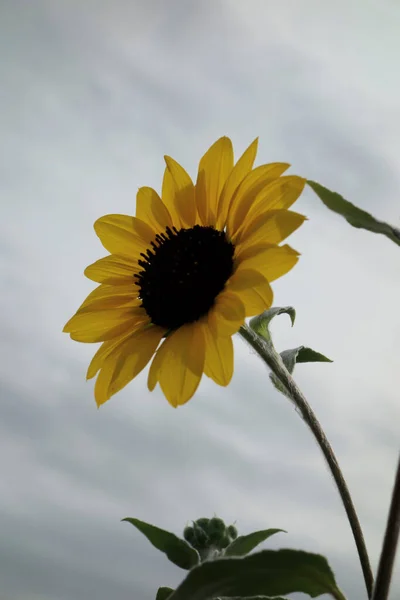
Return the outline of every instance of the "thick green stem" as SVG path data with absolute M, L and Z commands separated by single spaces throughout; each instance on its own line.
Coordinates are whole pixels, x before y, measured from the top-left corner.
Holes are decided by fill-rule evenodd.
M 369 599 L 372 597 L 373 577 L 365 542 L 359 520 L 347 485 L 332 448 L 323 430 L 312 409 L 291 375 L 286 368 L 280 355 L 276 351 L 271 342 L 265 340 L 258 335 L 248 326 L 244 325 L 239 332 L 258 354 L 284 386 L 292 400 L 301 413 L 302 417 L 311 430 L 326 460 L 338 490 L 347 515 L 357 548 Z

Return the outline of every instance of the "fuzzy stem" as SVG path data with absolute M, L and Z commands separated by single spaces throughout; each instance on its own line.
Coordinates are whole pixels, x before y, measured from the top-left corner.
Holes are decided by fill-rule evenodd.
M 300 411 L 303 418 L 312 432 L 326 460 L 338 490 L 351 527 L 358 552 L 367 591 L 368 599 L 372 597 L 373 577 L 364 538 L 360 524 L 350 493 L 334 452 L 315 414 L 284 364 L 281 357 L 277 352 L 270 341 L 263 339 L 248 326 L 244 324 L 239 331 L 242 336 L 258 354 L 284 386 L 293 402 Z
M 389 593 L 390 586 L 400 529 L 400 456 L 399 459 L 388 518 L 384 540 L 380 559 L 373 593 L 372 600 L 387 600 Z

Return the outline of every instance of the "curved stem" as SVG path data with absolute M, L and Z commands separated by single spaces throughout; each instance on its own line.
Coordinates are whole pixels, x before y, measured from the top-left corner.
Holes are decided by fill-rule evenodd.
M 400 530 L 400 456 L 399 458 L 391 503 L 387 523 L 385 535 L 374 588 L 372 600 L 387 600 L 389 592 L 392 574 L 396 552 Z
M 359 520 L 347 485 L 333 450 L 315 414 L 284 364 L 281 357 L 274 348 L 271 342 L 260 337 L 249 326 L 245 325 L 238 331 L 241 335 L 252 347 L 269 367 L 286 389 L 291 399 L 300 411 L 303 418 L 311 430 L 326 460 L 337 487 L 349 521 L 358 552 L 368 595 L 371 599 L 373 586 L 373 577 L 365 542 Z

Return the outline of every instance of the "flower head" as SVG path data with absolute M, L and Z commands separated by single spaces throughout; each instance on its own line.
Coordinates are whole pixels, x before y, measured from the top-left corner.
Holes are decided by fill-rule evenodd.
M 200 161 L 196 184 L 176 161 L 167 156 L 161 198 L 153 188 L 143 187 L 137 192 L 136 217 L 114 214 L 104 216 L 95 222 L 94 228 L 108 254 L 87 268 L 84 275 L 101 285 L 92 291 L 64 328 L 72 339 L 82 342 L 102 343 L 89 365 L 87 378 L 97 377 L 94 396 L 100 406 L 131 381 L 152 360 L 148 376 L 148 386 L 151 391 L 158 384 L 173 407 L 183 404 L 193 396 L 204 373 L 219 385 L 227 386 L 233 374 L 233 337 L 247 318 L 258 314 L 271 306 L 273 295 L 270 283 L 288 272 L 298 260 L 298 253 L 289 246 L 279 244 L 303 223 L 306 217 L 288 210 L 304 189 L 305 179 L 295 176 L 281 176 L 290 166 L 284 163 L 272 163 L 253 168 L 257 150 L 256 139 L 234 165 L 231 139 L 223 137 L 213 144 Z

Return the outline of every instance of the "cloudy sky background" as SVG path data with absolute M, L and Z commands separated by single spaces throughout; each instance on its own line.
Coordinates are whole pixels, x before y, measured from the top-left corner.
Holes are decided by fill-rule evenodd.
M 174 156 L 194 176 L 199 157 L 218 136 L 231 135 L 238 155 L 256 136 L 260 136 L 259 162 L 291 161 L 293 172 L 319 181 L 396 226 L 400 226 L 400 84 L 398 72 L 400 9 L 398 3 L 361 0 L 201 1 L 0 0 L 0 183 L 2 218 L 0 222 L 0 331 L 0 562 L 1 600 L 153 600 L 158 585 L 176 586 L 185 573 L 171 565 L 120 517 L 135 516 L 180 533 L 187 520 L 216 513 L 229 522 L 236 521 L 241 532 L 276 526 L 289 531 L 271 540 L 268 547 L 298 547 L 326 554 L 348 599 L 366 597 L 356 552 L 343 509 L 323 459 L 306 427 L 287 400 L 271 388 L 266 369 L 240 338 L 236 342 L 236 369 L 232 384 L 225 390 L 205 380 L 192 402 L 174 411 L 158 391 L 149 394 L 144 373 L 98 412 L 93 399 L 93 384 L 84 380 L 93 346 L 74 343 L 60 329 L 93 286 L 81 273 L 85 266 L 105 254 L 91 226 L 96 218 L 109 212 L 133 213 L 138 186 L 160 187 L 164 153 Z M 278 317 L 273 325 L 275 344 L 281 350 L 305 343 L 333 358 L 334 364 L 299 365 L 295 377 L 317 413 L 337 453 L 355 500 L 375 570 L 379 554 L 400 441 L 399 356 L 400 252 L 388 239 L 352 228 L 323 207 L 309 189 L 295 207 L 310 219 L 289 241 L 303 255 L 294 272 L 275 284 L 275 305 L 294 305 L 299 316 L 292 330 L 287 316 Z M 400 563 L 398 559 L 391 598 L 399 597 Z

